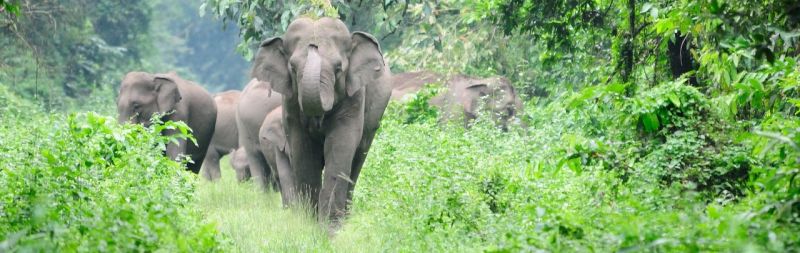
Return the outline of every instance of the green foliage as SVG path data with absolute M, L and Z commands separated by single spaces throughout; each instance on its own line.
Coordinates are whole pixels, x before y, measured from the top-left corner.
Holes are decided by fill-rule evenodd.
M 8 11 L 11 14 L 15 15 L 19 15 L 19 6 L 20 8 L 18 1 L 11 2 L 14 0 L 0 0 L 0 12 L 4 11 Z
M 417 93 L 410 97 L 408 101 L 402 103 L 402 110 L 399 114 L 405 115 L 405 122 L 406 124 L 421 122 L 435 122 L 438 117 L 438 112 L 436 108 L 429 104 L 430 99 L 436 96 L 441 91 L 440 84 L 427 84 Z M 398 107 L 400 106 L 394 103 L 387 111 L 396 111 L 392 107 Z
M 31 112 L 21 115 L 2 115 L 3 123 L 0 133 L 0 186 L 0 239 L 0 251 L 20 252 L 41 251 L 93 252 L 98 251 L 215 251 L 220 249 L 220 239 L 213 225 L 203 222 L 194 205 L 195 176 L 185 170 L 184 166 L 163 156 L 164 146 L 171 139 L 160 135 L 160 129 L 167 128 L 187 129 L 186 124 L 169 122 L 145 128 L 137 125 L 118 125 L 113 118 L 101 116 L 94 113 L 47 116 Z
M 332 242 L 335 251 L 347 252 L 338 246 L 347 245 L 365 252 L 384 251 L 453 251 L 466 252 L 567 251 L 736 251 L 745 248 L 757 251 L 790 251 L 798 248 L 797 224 L 775 220 L 773 214 L 758 212 L 771 204 L 768 196 L 757 194 L 740 197 L 737 201 L 708 201 L 696 192 L 680 187 L 665 187 L 644 173 L 632 173 L 624 180 L 617 161 L 636 163 L 636 158 L 625 155 L 625 150 L 637 144 L 611 136 L 593 137 L 586 133 L 592 130 L 579 123 L 585 120 L 585 114 L 565 111 L 561 102 L 529 112 L 534 119 L 529 135 L 498 131 L 487 121 L 480 121 L 468 132 L 457 126 L 441 128 L 434 121 L 406 124 L 404 114 L 387 114 L 356 188 L 352 214 L 343 229 Z M 748 154 L 747 150 L 732 148 L 709 161 L 720 161 Z M 576 158 L 574 167 L 558 162 L 569 156 Z M 686 140 L 691 138 L 674 136 Z
M 800 209 L 800 186 L 797 181 L 797 177 L 800 172 L 797 167 L 800 162 L 800 136 L 798 132 L 800 128 L 800 122 L 795 118 L 786 119 L 778 116 L 769 118 L 762 123 L 759 130 L 755 131 L 755 145 L 754 153 L 758 154 L 764 161 L 764 165 L 756 169 L 763 174 L 755 184 L 757 189 L 775 200 L 765 211 L 773 214 L 776 218 L 795 224 L 800 223 L 800 218 L 796 215 Z
M 93 90 L 114 87 L 108 83 L 119 83 L 113 80 L 122 75 L 124 68 L 136 65 L 150 48 L 151 44 L 143 42 L 147 40 L 149 5 L 143 0 L 121 2 L 108 0 L 70 0 L 68 1 L 39 1 L 35 3 L 29 1 L 19 2 L 21 11 L 20 15 L 3 14 L 0 18 L 1 49 L 0 72 L 0 80 L 12 86 L 14 91 L 27 98 L 44 98 L 43 104 L 48 106 L 61 106 L 62 102 L 59 97 L 66 96 L 76 98 L 84 98 L 89 96 Z

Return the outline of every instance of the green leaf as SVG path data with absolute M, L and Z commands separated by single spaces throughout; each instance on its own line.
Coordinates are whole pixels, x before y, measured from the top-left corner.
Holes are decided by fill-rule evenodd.
M 654 132 L 658 130 L 660 126 L 660 123 L 658 117 L 653 113 L 648 113 L 641 115 L 641 120 L 643 124 L 646 131 L 649 132 Z

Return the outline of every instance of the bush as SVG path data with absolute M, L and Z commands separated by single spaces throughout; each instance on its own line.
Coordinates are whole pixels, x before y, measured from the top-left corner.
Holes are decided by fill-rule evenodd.
M 659 179 L 643 172 L 680 173 L 688 178 L 700 175 L 713 175 L 705 180 L 710 184 L 724 186 L 719 180 L 730 181 L 713 173 L 724 168 L 734 168 L 739 157 L 750 163 L 748 149 L 728 146 L 721 151 L 703 150 L 706 146 L 693 132 L 685 131 L 666 134 L 670 141 L 651 145 L 658 151 L 641 152 L 642 142 L 624 139 L 631 125 L 621 124 L 603 126 L 612 129 L 607 136 L 595 136 L 595 127 L 583 123 L 596 116 L 581 109 L 566 112 L 563 104 L 554 103 L 528 111 L 534 119 L 527 134 L 515 131 L 500 132 L 489 121 L 480 120 L 467 132 L 458 123 L 442 127 L 432 120 L 408 124 L 401 110 L 390 111 L 385 117 L 360 178 L 354 196 L 352 215 L 333 243 L 341 243 L 365 252 L 395 251 L 498 252 L 541 251 L 570 252 L 658 251 L 673 252 L 696 251 L 790 251 L 798 247 L 797 225 L 777 220 L 758 212 L 773 202 L 768 195 L 756 194 L 738 185 L 743 193 L 736 201 L 710 201 L 706 196 L 676 184 L 659 184 Z M 685 152 L 684 157 L 656 159 L 657 153 Z M 686 162 L 685 166 L 671 171 L 662 166 L 673 162 Z M 602 117 L 625 115 L 624 111 L 608 111 Z M 673 146 L 679 142 L 687 142 L 687 148 Z M 625 180 L 623 167 L 632 170 Z M 696 158 L 708 154 L 706 159 Z
M 91 113 L 80 113 L 67 116 L 30 114 L 20 116 L 4 115 L 0 138 L 0 208 L 0 251 L 43 252 L 153 251 L 162 250 L 170 252 L 197 252 L 218 251 L 221 243 L 214 227 L 201 221 L 201 215 L 194 210 L 195 176 L 185 171 L 184 166 L 163 156 L 164 145 L 172 139 L 159 135 L 162 128 L 186 129 L 185 124 L 172 123 L 156 124 L 148 128 L 136 125 L 118 125 L 114 119 Z
M 743 196 L 750 170 L 757 162 L 750 154 L 750 150 L 740 143 L 736 143 L 730 135 L 735 132 L 732 124 L 714 113 L 707 98 L 695 88 L 687 85 L 682 81 L 663 83 L 642 93 L 630 100 L 626 109 L 635 119 L 635 126 L 640 130 L 639 136 L 644 142 L 646 152 L 637 167 L 638 172 L 657 176 L 664 184 L 679 183 L 691 190 L 698 190 L 714 195 Z

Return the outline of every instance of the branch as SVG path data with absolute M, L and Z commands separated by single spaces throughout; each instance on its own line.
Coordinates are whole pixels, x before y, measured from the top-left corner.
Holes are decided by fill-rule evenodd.
M 393 34 L 398 30 L 400 26 L 405 20 L 408 8 L 408 1 L 406 1 L 404 5 L 403 12 L 402 12 L 400 21 L 396 24 L 395 28 L 390 32 L 381 37 L 381 41 L 387 38 Z

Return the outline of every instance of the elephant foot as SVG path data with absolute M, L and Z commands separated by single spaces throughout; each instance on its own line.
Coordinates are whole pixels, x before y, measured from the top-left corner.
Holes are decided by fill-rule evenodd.
M 336 236 L 336 235 L 340 230 L 342 227 L 342 222 L 337 220 L 333 220 L 335 221 L 332 221 L 326 225 L 327 229 L 327 234 L 329 238 L 330 239 L 331 239 Z

